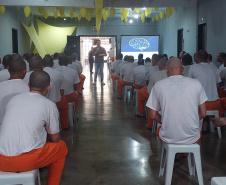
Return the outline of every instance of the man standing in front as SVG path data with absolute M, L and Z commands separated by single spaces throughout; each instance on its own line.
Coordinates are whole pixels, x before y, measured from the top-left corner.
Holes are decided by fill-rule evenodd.
M 106 50 L 102 47 L 100 45 L 100 41 L 99 38 L 96 42 L 97 48 L 96 46 L 93 50 L 93 54 L 95 57 L 95 70 L 94 81 L 93 85 L 96 85 L 98 71 L 100 68 L 101 80 L 101 84 L 104 85 L 105 85 L 104 81 L 103 80 L 103 74 L 104 60 L 104 56 L 107 56 Z
M 58 114 L 56 104 L 44 97 L 48 92 L 50 88 L 50 78 L 47 72 L 39 70 L 33 72 L 30 76 L 29 84 L 30 88 L 30 92 L 18 95 L 11 99 L 7 105 L 0 132 L 0 170 L 7 172 L 21 172 L 28 171 L 48 166 L 48 185 L 59 185 L 65 161 L 65 157 L 67 153 L 67 147 L 64 141 L 60 141 Z
M 182 64 L 179 58 L 172 57 L 167 63 L 166 73 L 169 77 L 162 80 L 156 83 L 153 87 L 147 103 L 147 105 L 151 110 L 151 118 L 155 120 L 162 125 L 158 130 L 157 134 L 162 141 L 167 143 L 182 144 L 191 144 L 197 142 L 200 138 L 199 120 L 206 116 L 205 102 L 207 98 L 205 91 L 201 84 L 198 80 L 182 76 L 183 68 Z M 161 115 L 157 112 L 161 110 Z

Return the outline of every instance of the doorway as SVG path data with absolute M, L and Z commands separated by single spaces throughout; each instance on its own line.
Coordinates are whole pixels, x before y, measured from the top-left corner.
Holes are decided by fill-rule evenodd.
M 204 24 L 199 24 L 198 27 L 198 51 L 201 50 L 205 50 L 206 52 L 206 36 L 207 32 L 206 34 L 207 27 L 206 23 L 202 23 Z
M 177 56 L 179 57 L 180 52 L 183 51 L 184 45 L 183 33 L 183 29 L 179 29 L 178 31 L 177 38 Z
M 18 36 L 17 29 L 12 28 L 12 49 L 13 53 L 18 53 Z
M 107 54 L 104 58 L 105 61 L 109 61 L 110 59 L 109 55 L 110 51 L 114 53 L 114 56 L 116 56 L 116 36 L 98 36 L 100 37 L 94 36 L 80 36 L 80 58 L 83 65 L 84 66 L 89 64 L 88 57 L 89 52 L 91 49 L 91 47 L 96 47 L 95 41 L 98 39 L 101 41 L 101 46 L 106 49 Z

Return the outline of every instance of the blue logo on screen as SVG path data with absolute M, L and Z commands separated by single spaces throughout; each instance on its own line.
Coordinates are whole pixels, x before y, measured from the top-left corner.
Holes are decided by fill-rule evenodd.
M 135 39 L 131 39 L 129 42 L 129 46 L 133 47 L 135 49 L 140 49 L 138 50 L 142 51 L 146 49 L 150 46 L 150 43 L 148 42 L 149 41 L 143 38 L 133 38 Z

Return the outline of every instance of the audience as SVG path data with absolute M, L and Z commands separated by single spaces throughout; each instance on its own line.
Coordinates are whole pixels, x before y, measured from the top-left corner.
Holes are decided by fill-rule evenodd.
M 58 69 L 56 68 L 60 67 L 58 58 L 58 54 L 59 55 L 56 51 L 53 56 L 53 63 L 54 61 L 53 69 Z
M 188 76 L 188 72 L 190 67 L 192 64 L 192 56 L 188 53 L 186 53 L 182 58 L 181 60 L 184 67 L 184 70 L 182 74 L 184 76 Z
M 224 63 L 224 58 L 226 57 L 226 53 L 222 52 L 220 52 L 217 57 L 217 62 L 221 63 L 220 64 L 219 71 L 220 74 L 221 70 L 223 70 L 225 68 Z
M 65 161 L 65 157 L 67 153 L 67 147 L 64 141 L 60 141 L 58 113 L 56 105 L 48 99 L 44 97 L 48 92 L 50 88 L 50 77 L 46 72 L 39 70 L 32 73 L 29 80 L 30 92 L 24 93 L 16 96 L 11 99 L 7 105 L 5 111 L 5 115 L 2 122 L 2 126 L 0 132 L 0 171 L 19 172 L 28 171 L 48 166 L 48 185 L 59 185 Z
M 115 80 L 119 80 L 120 77 L 118 71 L 119 66 L 122 62 L 123 54 L 121 53 L 116 56 L 116 61 L 115 61 L 112 63 L 110 64 L 112 65 L 111 70 L 112 74 L 111 75 L 111 77 L 114 85 L 115 81 Z

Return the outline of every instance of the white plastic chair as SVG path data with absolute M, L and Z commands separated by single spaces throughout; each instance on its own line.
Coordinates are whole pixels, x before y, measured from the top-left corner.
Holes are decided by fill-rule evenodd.
M 166 164 L 166 172 L 165 185 L 170 185 L 171 183 L 173 169 L 175 156 L 176 153 L 189 153 L 188 158 L 189 174 L 191 175 L 195 175 L 195 165 L 197 172 L 199 185 L 203 185 L 202 167 L 201 165 L 200 146 L 197 144 L 180 145 L 178 144 L 168 144 L 163 142 L 162 145 L 162 150 L 161 159 L 159 176 L 163 176 L 165 167 Z
M 208 110 L 207 112 L 206 110 L 206 115 L 209 116 L 216 116 L 214 117 L 219 118 L 219 111 L 217 110 Z M 215 131 L 214 125 L 213 124 L 211 120 L 210 123 L 210 131 L 214 133 Z M 218 135 L 220 139 L 222 137 L 221 132 L 221 128 L 219 127 L 217 127 Z
M 127 98 L 129 103 L 130 100 L 130 98 L 132 91 L 132 86 L 125 86 L 124 89 L 124 100 L 125 102 Z
M 30 185 L 36 185 L 36 180 L 38 181 L 38 185 L 41 185 L 40 180 L 39 170 L 37 169 L 34 170 L 25 172 L 13 173 L 15 172 L 4 172 L 0 171 L 0 184 L 3 185 L 17 184 Z

